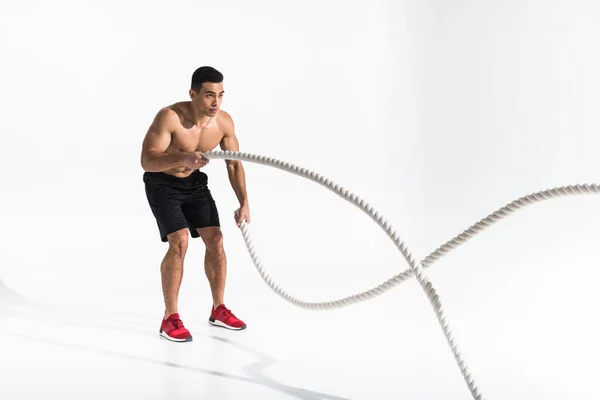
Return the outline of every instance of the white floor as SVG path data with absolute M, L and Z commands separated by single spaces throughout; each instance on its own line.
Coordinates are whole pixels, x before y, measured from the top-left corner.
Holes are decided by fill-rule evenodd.
M 191 241 L 180 300 L 180 315 L 195 337 L 192 343 L 171 343 L 157 336 L 163 309 L 158 265 L 165 247 L 157 243 L 154 230 L 126 238 L 107 235 L 111 222 L 102 215 L 87 215 L 85 220 L 97 229 L 73 236 L 68 221 L 78 225 L 82 215 L 64 213 L 36 215 L 28 211 L 28 217 L 54 229 L 54 235 L 28 235 L 30 227 L 16 223 L 23 217 L 16 213 L 3 218 L 4 227 L 10 226 L 12 237 L 28 237 L 28 242 L 2 247 L 0 271 L 0 396 L 3 400 L 54 399 L 470 399 L 470 395 L 429 304 L 417 283 L 412 279 L 380 297 L 347 308 L 329 311 L 310 311 L 297 308 L 277 296 L 259 277 L 235 228 L 225 228 L 229 267 L 226 302 L 233 312 L 248 323 L 247 331 L 233 332 L 207 324 L 210 298 L 202 267 L 203 248 L 200 241 Z M 553 399 L 596 398 L 600 393 L 594 383 L 599 371 L 597 296 L 595 289 L 596 268 L 588 262 L 594 255 L 595 237 L 589 229 L 552 231 L 546 234 L 558 242 L 570 236 L 570 245 L 557 250 L 533 240 L 528 244 L 517 234 L 536 217 L 547 218 L 543 207 L 475 239 L 427 270 L 439 293 L 451 326 L 476 383 L 487 399 Z M 349 267 L 343 255 L 322 255 L 321 265 L 297 267 L 298 260 L 310 258 L 298 241 L 287 243 L 300 251 L 285 261 L 279 248 L 267 246 L 268 234 L 256 235 L 256 243 L 273 278 L 288 291 L 305 300 L 331 300 L 370 288 L 407 266 L 388 242 L 372 249 L 345 249 L 349 252 L 390 251 L 389 265 L 363 263 L 361 268 Z M 581 276 L 566 273 L 570 263 L 579 265 Z

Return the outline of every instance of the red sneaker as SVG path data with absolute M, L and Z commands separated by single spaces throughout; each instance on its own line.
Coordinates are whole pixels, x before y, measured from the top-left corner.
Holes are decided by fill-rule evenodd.
M 209 318 L 209 322 L 213 325 L 222 327 L 233 330 L 242 330 L 246 328 L 246 324 L 235 316 L 233 313 L 222 304 L 215 309 L 213 304 L 211 315 Z
M 169 340 L 177 342 L 187 342 L 192 341 L 192 337 L 189 331 L 184 327 L 183 323 L 180 318 L 178 313 L 170 315 L 166 320 L 164 318 L 160 328 L 159 335 Z

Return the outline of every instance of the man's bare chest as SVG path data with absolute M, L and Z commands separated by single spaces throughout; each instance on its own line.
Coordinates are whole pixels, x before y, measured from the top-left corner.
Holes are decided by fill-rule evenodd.
M 217 127 L 211 127 L 199 128 L 195 127 L 187 129 L 182 127 L 173 133 L 172 137 L 171 146 L 175 150 L 187 152 L 200 151 L 205 152 L 214 149 L 222 139 L 223 135 Z

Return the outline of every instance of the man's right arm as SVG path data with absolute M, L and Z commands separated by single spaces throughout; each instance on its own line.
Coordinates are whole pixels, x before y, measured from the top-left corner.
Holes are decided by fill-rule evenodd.
M 160 172 L 182 166 L 184 161 L 184 153 L 166 154 L 165 151 L 171 143 L 172 133 L 174 131 L 176 114 L 171 109 L 163 108 L 157 114 L 147 132 L 142 144 L 141 161 L 141 165 L 145 172 Z

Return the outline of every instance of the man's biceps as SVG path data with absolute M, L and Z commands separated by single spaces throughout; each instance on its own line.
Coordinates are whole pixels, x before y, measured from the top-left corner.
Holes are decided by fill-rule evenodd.
M 223 142 L 226 147 L 231 150 L 237 150 L 239 146 L 239 144 L 236 136 L 229 136 L 225 138 L 224 138 Z
M 147 138 L 147 142 L 148 146 L 160 149 L 166 149 L 171 142 L 171 134 L 167 132 L 150 131 Z

